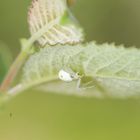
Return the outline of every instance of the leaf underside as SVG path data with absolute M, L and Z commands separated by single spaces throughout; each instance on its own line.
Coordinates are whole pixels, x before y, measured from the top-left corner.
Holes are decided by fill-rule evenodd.
M 76 46 L 67 45 L 63 46 L 59 45 L 52 47 L 47 46 L 43 48 L 38 52 L 31 56 L 25 64 L 23 69 L 22 84 L 25 86 L 32 83 L 33 86 L 36 82 L 40 85 L 43 80 L 43 82 L 47 81 L 48 83 L 44 85 L 39 86 L 38 85 L 39 89 L 56 93 L 72 94 L 81 96 L 112 97 L 126 98 L 127 97 L 138 97 L 140 94 L 140 50 L 133 48 L 125 48 L 122 46 L 116 46 L 113 44 L 105 44 L 99 45 L 93 42 L 88 44 L 82 45 L 74 45 Z M 74 72 L 78 72 L 82 75 L 84 75 L 83 79 L 87 77 L 91 77 L 93 79 L 92 88 L 82 90 L 82 88 L 78 90 L 76 88 L 76 81 L 69 83 L 64 82 L 59 80 L 52 82 L 48 80 L 52 77 L 58 79 L 58 71 L 64 68 L 68 68 L 74 71 Z
M 67 6 L 66 1 L 67 0 L 33 0 L 30 8 L 29 11 L 28 19 L 30 31 L 32 36 L 34 36 L 38 32 L 44 28 L 45 28 L 45 33 L 37 40 L 40 45 L 43 46 L 47 44 L 51 45 L 62 44 L 75 44 L 80 42 L 83 41 L 83 32 L 79 25 L 78 24 L 74 22 L 74 21 L 71 17 L 70 12 Z

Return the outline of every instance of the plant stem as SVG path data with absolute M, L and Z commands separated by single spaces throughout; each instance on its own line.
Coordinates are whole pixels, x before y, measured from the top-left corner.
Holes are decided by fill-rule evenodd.
M 36 36 L 34 37 L 35 36 L 31 37 L 28 41 L 27 39 L 25 43 L 24 41 L 21 45 L 22 45 L 22 49 L 21 51 L 11 66 L 5 78 L 0 87 L 0 92 L 4 92 L 5 93 L 10 87 L 10 86 L 17 74 L 23 64 L 28 56 L 29 56 L 32 45 L 36 39 Z
M 1 93 L 2 92 L 6 92 L 9 88 L 13 80 L 17 74 L 19 70 L 24 62 L 28 55 L 28 53 L 26 53 L 23 51 L 21 51 L 21 52 L 16 59 L 10 68 L 10 69 L 3 82 L 0 88 Z
M 56 18 L 53 22 L 52 20 L 49 24 L 47 24 L 43 27 L 37 32 L 28 40 L 25 41 L 27 42 L 23 42 L 22 45 L 22 49 L 20 53 L 12 65 L 2 84 L 0 88 L 0 92 L 4 92 L 8 91 L 8 88 L 9 90 L 11 84 L 16 76 L 21 67 L 26 59 L 30 54 L 31 49 L 34 42 L 45 33 L 50 29 L 57 23 L 60 21 L 60 18 Z
M 1 99 L 3 100 L 0 100 L 1 101 L 3 102 L 1 103 L 5 103 L 16 97 L 18 95 L 24 91 L 25 91 L 30 88 L 32 88 L 39 84 L 48 83 L 55 81 L 57 81 L 57 77 L 55 76 L 53 77 L 47 77 L 47 79 L 43 79 L 40 81 L 35 82 L 31 84 L 25 85 L 27 86 L 20 84 L 19 84 L 14 87 L 13 87 L 9 90 L 5 92 L 5 95 L 4 93 L 2 97 L 1 95 Z
M 34 87 L 36 87 L 36 85 L 40 85 L 44 83 L 49 83 L 55 81 L 59 80 L 58 79 L 57 76 L 53 76 L 51 77 L 43 78 L 43 79 L 36 81 L 32 83 L 25 84 L 21 84 L 21 83 L 17 85 L 14 87 L 13 87 L 7 91 L 7 95 L 11 96 L 12 97 L 13 96 L 14 97 L 19 94 L 23 92 L 24 91 L 25 91 Z

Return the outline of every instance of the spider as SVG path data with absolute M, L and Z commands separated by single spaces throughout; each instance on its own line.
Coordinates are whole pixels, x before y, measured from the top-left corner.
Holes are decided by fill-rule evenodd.
M 65 82 L 71 82 L 77 80 L 78 81 L 77 84 L 77 89 L 83 89 L 92 88 L 95 86 L 91 85 L 93 86 L 88 86 L 93 83 L 92 79 L 90 77 L 90 81 L 89 79 L 85 84 L 81 84 L 83 83 L 83 80 L 82 79 L 86 78 L 82 75 L 79 75 L 79 73 L 76 73 L 71 70 L 67 71 L 66 71 L 63 69 L 61 69 L 58 74 L 59 79 Z

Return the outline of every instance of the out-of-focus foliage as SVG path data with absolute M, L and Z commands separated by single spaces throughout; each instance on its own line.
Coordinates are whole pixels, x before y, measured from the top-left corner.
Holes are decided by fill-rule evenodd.
M 87 35 L 87 39 L 90 40 L 96 40 L 96 41 L 101 43 L 108 42 L 114 42 L 117 44 L 124 44 L 127 46 L 134 46 L 132 45 L 139 47 L 140 45 L 140 38 L 139 40 L 140 32 L 140 11 L 139 7 L 140 5 L 140 1 L 138 0 L 88 0 L 77 0 L 77 3 L 74 8 L 74 12 L 76 16 L 82 25 L 85 29 Z

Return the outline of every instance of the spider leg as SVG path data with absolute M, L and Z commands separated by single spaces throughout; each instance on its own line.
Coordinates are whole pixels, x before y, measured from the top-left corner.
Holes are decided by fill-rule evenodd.
M 84 84 L 81 84 L 81 78 L 79 78 L 77 84 L 77 90 L 84 90 L 89 89 L 95 87 L 95 85 L 89 86 L 92 82 L 93 84 L 93 81 L 90 81 Z
M 81 78 L 79 78 L 77 82 L 76 89 L 78 90 L 82 89 L 80 88 L 81 82 Z

